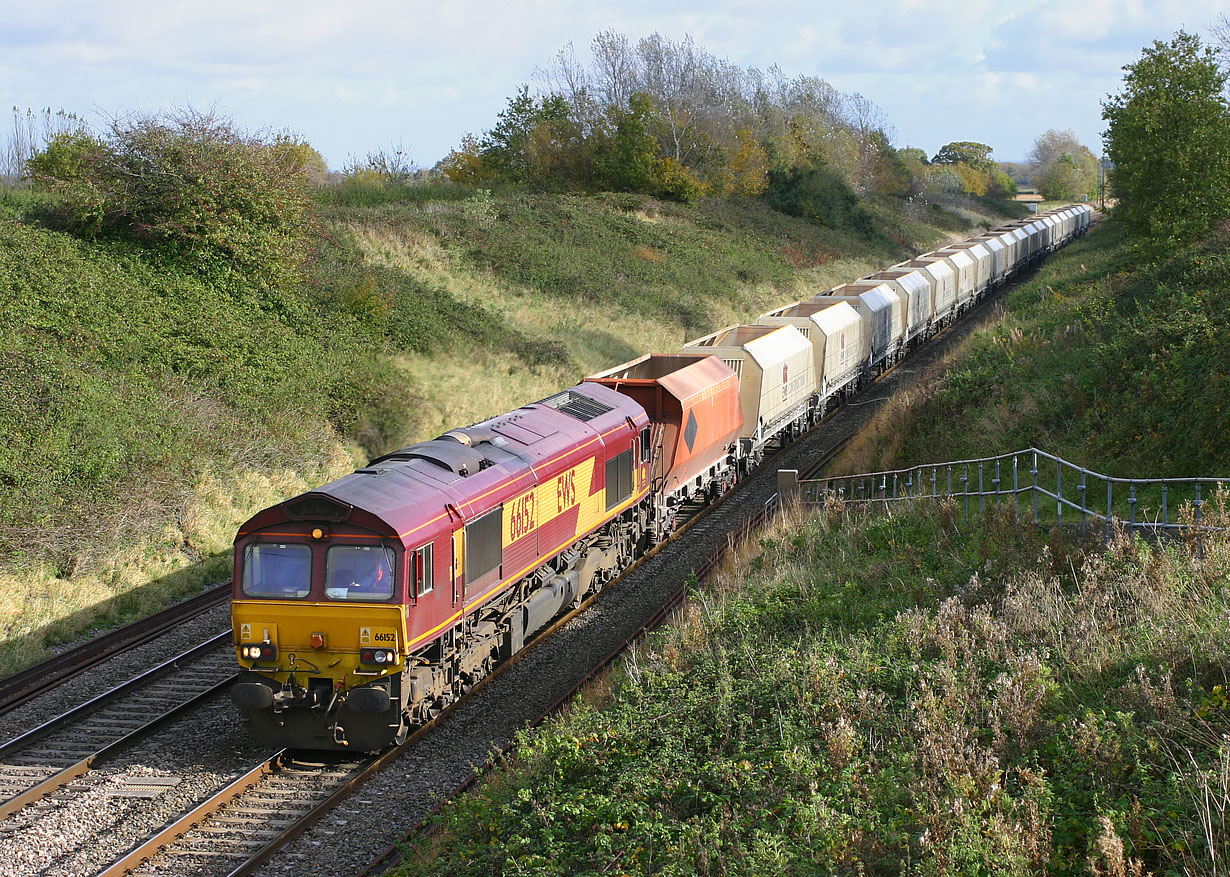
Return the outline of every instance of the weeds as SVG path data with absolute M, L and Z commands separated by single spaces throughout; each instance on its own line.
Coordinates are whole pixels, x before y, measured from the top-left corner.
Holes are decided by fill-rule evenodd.
M 441 819 L 445 834 L 413 855 L 403 873 L 575 873 L 616 865 L 623 873 L 774 873 L 1071 874 L 1218 873 L 1230 846 L 1224 812 L 1230 800 L 1230 688 L 1221 675 L 1230 645 L 1224 622 L 1230 600 L 1224 581 L 1230 537 L 1210 529 L 1201 560 L 1177 545 L 1156 546 L 1121 538 L 1105 550 L 1060 543 L 1013 523 L 1009 511 L 992 511 L 957 539 L 952 511 L 903 507 L 886 517 L 830 504 L 809 517 L 794 509 L 757 543 L 742 548 L 706 593 L 603 682 L 601 710 L 587 705 L 522 740 L 519 759 L 496 784 L 452 804 Z M 901 585 L 923 577 L 931 584 L 924 590 Z

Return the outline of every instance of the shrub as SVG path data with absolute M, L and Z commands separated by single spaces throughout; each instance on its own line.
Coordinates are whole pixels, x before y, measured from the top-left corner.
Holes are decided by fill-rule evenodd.
M 242 131 L 225 118 L 188 109 L 167 117 L 140 116 L 116 120 L 102 139 L 80 132 L 61 134 L 27 163 L 32 178 L 59 196 L 49 215 L 54 222 L 79 235 L 111 234 L 131 239 L 167 255 L 192 272 L 233 286 L 237 282 L 273 288 L 294 277 L 302 256 L 302 235 L 308 202 L 303 145 L 283 136 L 270 142 Z
M 824 165 L 818 165 L 805 169 L 793 169 L 789 171 L 771 171 L 766 196 L 770 205 L 788 215 L 812 219 L 830 228 L 844 228 L 867 234 L 875 232 L 872 218 L 838 170 Z

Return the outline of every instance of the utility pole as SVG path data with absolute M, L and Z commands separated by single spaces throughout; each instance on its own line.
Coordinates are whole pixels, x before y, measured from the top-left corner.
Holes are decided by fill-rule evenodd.
M 1099 203 L 1099 210 L 1105 213 L 1106 177 L 1106 156 L 1104 152 L 1099 162 L 1098 169 Z

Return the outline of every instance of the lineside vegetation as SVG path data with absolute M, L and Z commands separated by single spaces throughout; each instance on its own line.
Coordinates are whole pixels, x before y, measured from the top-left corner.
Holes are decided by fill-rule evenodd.
M 1205 532 L 1205 559 L 1197 564 L 1184 546 L 1154 547 L 1124 538 L 1104 552 L 1018 526 L 1007 507 L 968 525 L 953 503 L 868 517 L 834 503 L 811 517 L 794 512 L 779 521 L 687 606 L 686 614 L 592 688 L 569 714 L 519 738 L 515 758 L 480 789 L 449 805 L 437 822 L 441 831 L 412 850 L 400 875 L 614 873 L 655 875 L 808 873 L 1067 874 L 1208 873 L 1230 846 L 1227 826 L 1207 803 L 1230 795 L 1226 742 L 1230 718 L 1223 667 L 1230 654 L 1227 626 L 1230 538 Z M 1228 523 L 1224 495 L 1205 510 Z
M 947 233 L 967 230 L 978 202 L 912 203 L 905 213 L 886 201 L 856 201 L 863 228 L 787 215 L 759 197 L 704 198 L 687 205 L 635 193 L 557 194 L 515 188 L 487 189 L 416 176 L 398 153 L 381 152 L 321 189 L 323 163 L 311 147 L 292 135 L 243 132 L 221 117 L 191 111 L 117 120 L 98 134 L 70 115 L 47 116 L 45 146 L 26 159 L 31 188 L 0 188 L 0 309 L 9 331 L 0 340 L 0 576 L 6 649 L 0 671 L 39 659 L 44 649 L 97 625 L 129 619 L 227 574 L 225 552 L 236 525 L 252 511 L 336 476 L 368 457 L 516 407 L 647 349 L 672 349 L 684 339 L 881 266 Z

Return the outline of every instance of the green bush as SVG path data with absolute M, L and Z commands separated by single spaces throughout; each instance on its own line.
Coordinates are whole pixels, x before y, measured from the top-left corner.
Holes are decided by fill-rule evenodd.
M 58 195 L 48 214 L 53 222 L 79 235 L 115 234 L 142 244 L 173 260 L 176 265 L 226 287 L 249 284 L 270 288 L 293 281 L 302 257 L 308 205 L 304 159 L 301 150 L 288 149 L 284 140 L 267 141 L 239 130 L 230 120 L 188 109 L 166 118 L 144 115 L 115 121 L 102 139 L 78 131 L 59 135 L 27 165 L 33 180 Z
M 832 228 L 844 228 L 869 236 L 875 233 L 874 221 L 839 171 L 828 166 L 820 165 L 804 169 L 793 169 L 788 171 L 774 170 L 769 172 L 769 185 L 765 195 L 770 206 L 792 216 L 810 219 Z

